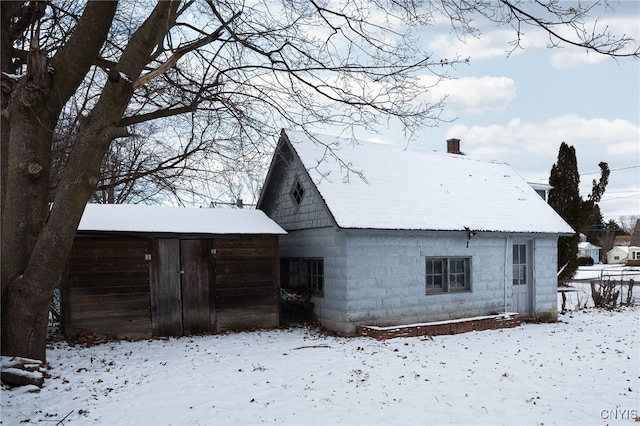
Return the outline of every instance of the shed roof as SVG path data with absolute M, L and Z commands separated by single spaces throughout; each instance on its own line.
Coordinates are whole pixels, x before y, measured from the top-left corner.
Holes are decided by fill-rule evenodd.
M 464 230 L 535 233 L 574 234 L 572 228 L 536 193 L 534 189 L 507 164 L 495 162 L 483 162 L 461 155 L 431 152 L 396 146 L 385 143 L 366 142 L 326 135 L 314 135 L 315 141 L 304 132 L 287 130 L 282 133 L 300 159 L 339 227 L 347 228 L 426 230 Z M 361 172 L 362 177 L 353 171 Z
M 248 209 L 183 208 L 153 205 L 113 204 L 87 204 L 78 228 L 82 232 L 119 232 L 181 234 L 215 234 L 219 235 L 240 234 L 273 234 L 278 235 L 287 234 L 284 230 L 260 210 Z
M 600 249 L 601 247 L 585 241 L 586 242 L 581 242 L 578 244 L 578 248 L 583 250 L 587 250 Z

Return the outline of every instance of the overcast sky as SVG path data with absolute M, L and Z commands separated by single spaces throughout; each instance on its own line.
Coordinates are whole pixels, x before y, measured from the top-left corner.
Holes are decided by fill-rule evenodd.
M 616 60 L 572 47 L 547 49 L 548 38 L 539 32 L 527 28 L 523 41 L 525 49 L 506 55 L 516 34 L 507 28 L 484 27 L 481 38 L 460 42 L 447 25 L 424 34 L 424 42 L 435 55 L 446 58 L 458 55 L 471 58 L 470 64 L 457 66 L 450 74 L 454 79 L 438 85 L 432 95 L 448 95 L 443 118 L 455 121 L 422 131 L 410 146 L 422 149 L 446 151 L 446 138 L 461 138 L 461 150 L 473 158 L 510 163 L 526 180 L 546 184 L 552 166 L 557 159 L 559 146 L 563 141 L 575 147 L 581 176 L 581 194 L 586 197 L 590 190 L 592 179 L 599 177 L 598 162 L 606 161 L 611 169 L 610 181 L 600 206 L 605 220 L 627 215 L 640 215 L 640 61 L 632 59 Z M 618 34 L 625 34 L 640 40 L 640 1 L 614 2 L 615 12 L 610 10 L 600 17 L 598 25 L 607 25 Z M 384 130 L 382 137 L 393 143 L 405 143 L 400 127 Z M 357 136 L 367 140 L 366 134 Z

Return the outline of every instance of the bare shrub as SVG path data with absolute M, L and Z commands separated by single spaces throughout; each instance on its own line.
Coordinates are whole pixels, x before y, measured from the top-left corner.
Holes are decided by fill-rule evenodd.
M 613 309 L 617 306 L 618 298 L 621 290 L 616 290 L 616 282 L 608 278 L 599 281 L 597 286 L 595 281 L 591 281 L 591 288 L 592 298 L 594 302 L 594 306 L 598 308 Z

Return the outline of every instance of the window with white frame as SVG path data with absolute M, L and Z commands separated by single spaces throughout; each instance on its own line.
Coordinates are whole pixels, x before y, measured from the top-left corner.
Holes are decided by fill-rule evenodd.
M 427 294 L 450 292 L 463 291 L 470 291 L 470 258 L 440 258 L 426 257 L 426 272 L 425 276 L 426 290 Z

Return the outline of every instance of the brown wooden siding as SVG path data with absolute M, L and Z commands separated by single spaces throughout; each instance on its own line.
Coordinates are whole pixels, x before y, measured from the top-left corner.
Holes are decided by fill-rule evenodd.
M 108 236 L 76 238 L 63 279 L 63 306 L 66 335 L 72 336 L 83 330 L 98 334 L 111 334 L 121 338 L 143 338 L 152 336 L 176 336 L 218 332 L 226 330 L 277 326 L 279 322 L 278 294 L 279 282 L 278 236 L 268 235 L 191 239 L 165 238 L 158 239 Z
M 109 334 L 122 338 L 142 338 L 151 336 L 151 323 L 149 299 L 148 263 L 144 255 L 151 252 L 147 240 L 131 238 L 100 238 L 86 237 L 75 239 L 67 264 L 65 282 L 63 289 L 63 309 L 65 316 L 65 331 L 67 335 L 75 335 L 84 330 L 97 334 Z
M 254 236 L 231 239 L 219 238 L 214 240 L 215 256 L 215 267 L 217 324 L 218 332 L 231 329 L 261 327 L 272 327 L 279 324 L 278 294 L 279 288 L 278 238 L 274 236 Z

